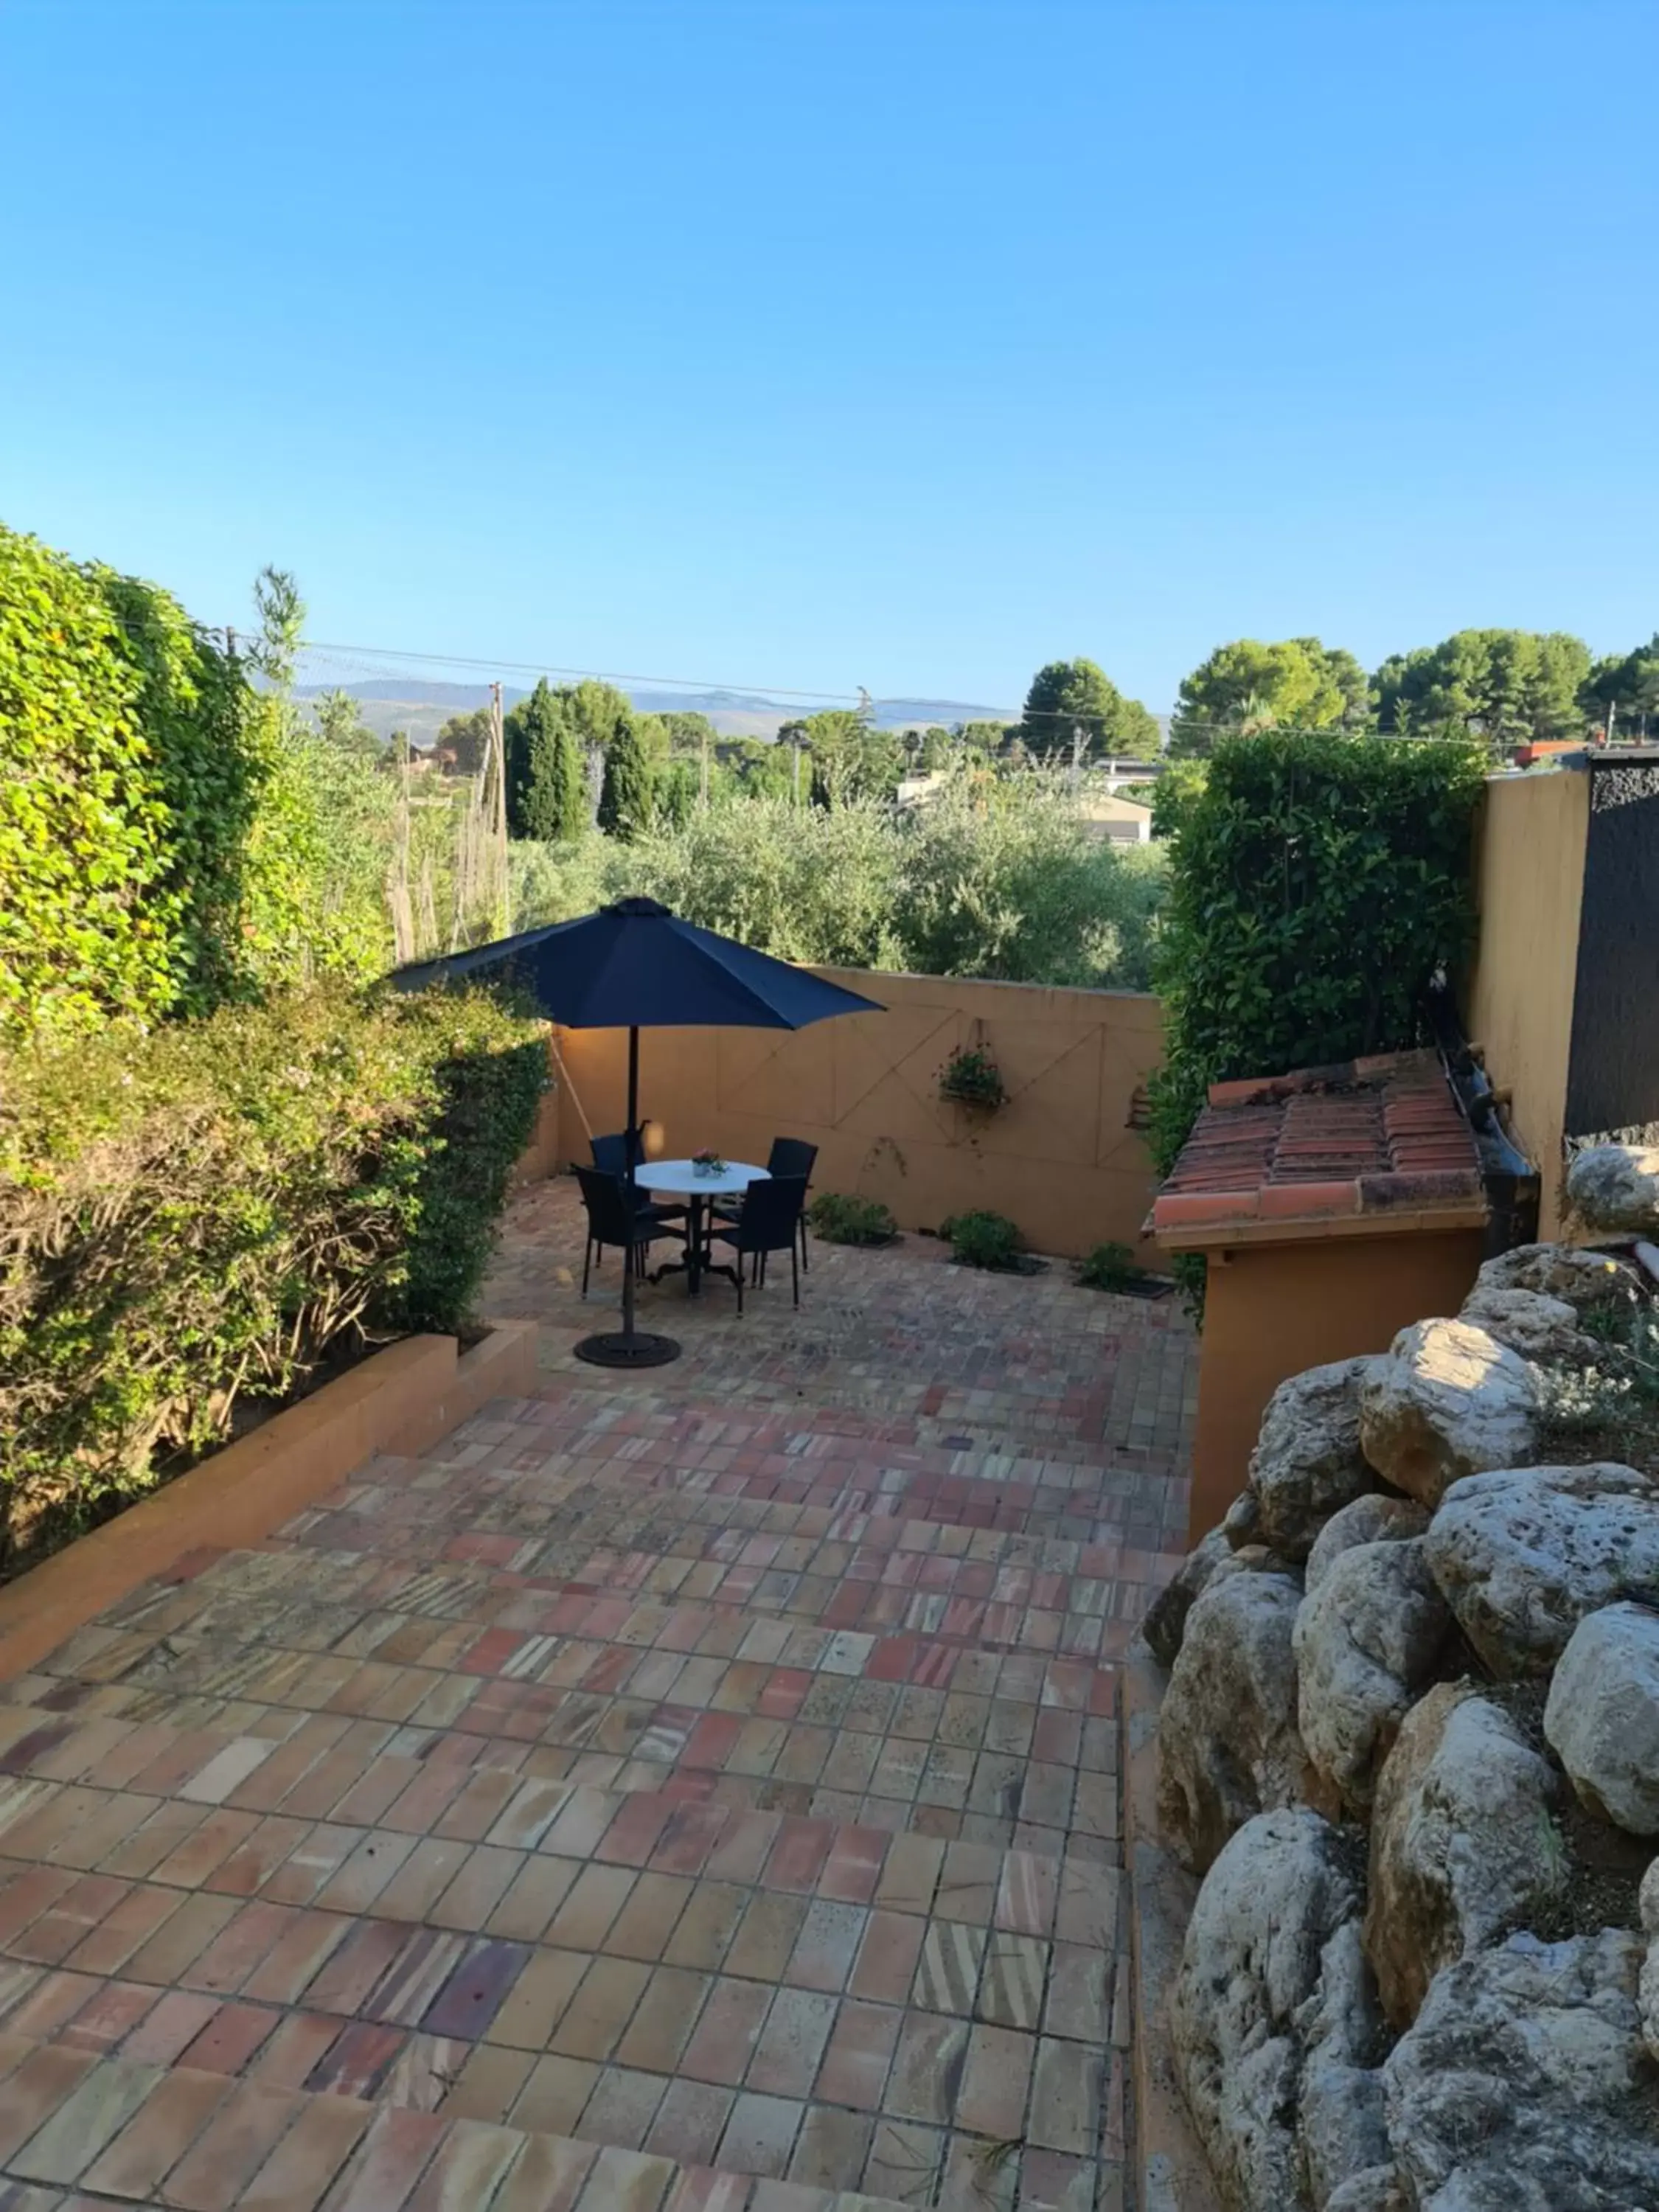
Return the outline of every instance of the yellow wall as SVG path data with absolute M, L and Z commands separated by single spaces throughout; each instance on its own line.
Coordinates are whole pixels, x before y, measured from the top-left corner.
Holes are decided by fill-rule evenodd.
M 1462 1000 L 1469 1038 L 1484 1047 L 1486 1072 L 1495 1089 L 1510 1091 L 1510 1131 L 1540 1170 L 1540 1237 L 1553 1237 L 1560 1230 L 1564 1171 L 1562 1147 L 1591 777 L 1582 769 L 1491 778 L 1486 787 L 1476 843 L 1476 889 L 1480 914 L 1480 941 Z
M 763 1163 L 773 1135 L 800 1136 L 820 1146 L 814 1189 L 866 1194 L 887 1203 L 902 1227 L 935 1229 L 948 1214 L 983 1206 L 1009 1216 L 1036 1250 L 1074 1256 L 1108 1239 L 1136 1244 L 1155 1188 L 1145 1140 L 1128 1124 L 1134 1095 L 1162 1059 L 1161 1009 L 1153 996 L 828 969 L 817 971 L 884 1004 L 885 1013 L 836 1018 L 798 1032 L 732 1029 L 652 1030 L 641 1034 L 641 1115 L 664 1124 L 667 1156 L 681 1158 L 708 1146 L 729 1158 Z M 560 1152 L 565 1159 L 586 1160 L 587 1131 L 616 1132 L 625 1123 L 625 1033 L 561 1030 Z M 988 1043 L 1012 1097 L 988 1117 L 939 1099 L 937 1073 L 957 1046 Z
M 1483 1233 L 1479 1230 L 1393 1234 L 1241 1247 L 1209 1255 L 1189 1527 L 1192 1543 L 1216 1525 L 1242 1491 L 1267 1402 L 1280 1382 L 1314 1365 L 1386 1349 L 1399 1329 L 1419 1319 L 1457 1313 L 1480 1264 Z

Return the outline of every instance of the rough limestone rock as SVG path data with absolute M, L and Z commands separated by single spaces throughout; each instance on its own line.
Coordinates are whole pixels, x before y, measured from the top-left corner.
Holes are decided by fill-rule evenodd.
M 1292 1644 L 1297 1665 L 1299 1731 L 1306 1755 L 1350 1807 L 1362 1811 L 1372 1802 L 1377 1771 L 1409 1707 L 1433 1680 L 1451 1627 L 1451 1613 L 1428 1568 L 1422 1538 L 1358 1545 L 1332 1558 L 1297 1616 Z
M 1659 1612 L 1626 1601 L 1589 1613 L 1575 1628 L 1552 1680 L 1543 1729 L 1581 1800 L 1592 1813 L 1638 1836 L 1659 1837 Z
M 1659 2061 L 1659 1858 L 1654 1860 L 1644 1875 L 1640 1892 L 1640 1916 L 1648 1946 L 1638 1983 L 1638 2003 L 1643 2036 L 1650 2055 Z
M 1423 1535 L 1430 1524 L 1430 1511 L 1414 1500 L 1374 1492 L 1358 1498 L 1334 1515 L 1321 1531 L 1307 1559 L 1304 1571 L 1305 1589 L 1311 1597 L 1331 1565 L 1343 1552 L 1359 1545 L 1407 1540 Z
M 1425 1540 L 1429 1565 L 1471 1644 L 1498 1678 L 1547 1675 L 1584 1616 L 1626 1597 L 1651 1601 L 1659 1596 L 1659 1485 L 1627 1466 L 1598 1462 L 1585 1466 L 1524 1468 L 1486 1474 L 1459 1484 L 1436 1515 Z
M 1580 1315 L 1607 1307 L 1639 1286 L 1639 1278 L 1627 1264 L 1607 1255 L 1562 1244 L 1540 1243 L 1515 1248 L 1483 1263 L 1471 1296 L 1481 1296 L 1489 1291 L 1524 1291 L 1554 1298 L 1571 1305 Z
M 1387 2166 L 1390 2154 L 1384 2119 L 1382 2081 L 1376 2069 L 1387 2046 L 1387 2032 L 1380 2013 L 1373 1978 L 1364 1954 L 1359 1921 L 1347 1920 L 1333 1934 L 1322 1951 L 1319 1984 L 1295 2014 L 1294 2026 L 1304 2051 L 1298 2091 L 1297 2132 L 1309 2193 L 1315 2207 L 1324 2207 L 1340 2185 L 1352 2176 Z
M 1233 1575 L 1205 1592 L 1192 1607 L 1160 1713 L 1158 1741 L 1158 1810 L 1164 1838 L 1182 1864 L 1200 1874 L 1210 1866 L 1232 1834 L 1256 1813 L 1289 1804 L 1298 1796 L 1305 1762 L 1297 1729 L 1297 1692 L 1291 1637 L 1302 1591 L 1286 1576 L 1245 1571 Z
M 1643 1938 L 1627 1931 L 1612 1929 L 1550 1945 L 1522 1932 L 1437 1974 L 1417 2020 L 1383 2065 L 1389 2137 L 1416 2212 L 1633 2212 L 1659 2205 L 1659 2099 L 1639 2028 L 1637 1993 Z
M 1388 1355 L 1372 1359 L 1360 1386 L 1360 1433 L 1366 1458 L 1385 1481 L 1433 1507 L 1451 1485 L 1482 1471 L 1524 1464 L 1533 1454 L 1537 1393 L 1525 1361 L 1485 1331 L 1462 1322 L 1431 1318 L 1400 1331 Z
M 1247 1489 L 1233 1501 L 1220 1525 L 1231 1547 L 1242 1548 L 1261 1541 L 1259 1504 L 1253 1492 Z
M 1206 1588 L 1212 1589 L 1233 1575 L 1248 1572 L 1269 1572 L 1291 1579 L 1300 1589 L 1304 1580 L 1302 1568 L 1263 1544 L 1251 1544 L 1231 1552 L 1217 1565 Z
M 1172 1665 L 1181 1646 L 1188 1613 L 1222 1560 L 1231 1556 L 1231 1549 L 1221 1529 L 1212 1530 L 1188 1554 L 1170 1583 L 1159 1593 L 1143 1620 L 1141 1633 L 1154 1657 L 1165 1668 Z
M 1334 1512 L 1376 1486 L 1360 1446 L 1358 1389 L 1371 1361 L 1359 1358 L 1315 1367 L 1281 1382 L 1267 1403 L 1249 1465 L 1249 1491 L 1256 1502 L 1258 1519 L 1253 1540 L 1265 1542 L 1294 1560 L 1305 1559 L 1320 1528 Z
M 1328 2198 L 1323 2212 L 1415 2212 L 1415 2206 L 1405 2193 L 1405 2186 L 1396 2166 L 1391 2162 L 1352 2177 Z
M 1632 1234 L 1650 1238 L 1659 1233 L 1659 1148 L 1607 1144 L 1578 1152 L 1570 1164 L 1565 1190 L 1571 1209 L 1589 1228 L 1602 1234 Z
M 1529 1362 L 1558 1363 L 1586 1358 L 1591 1351 L 1590 1341 L 1579 1331 L 1577 1310 L 1565 1300 L 1531 1291 L 1477 1286 L 1461 1309 L 1460 1320 L 1481 1329 Z
M 1359 1899 L 1349 1848 L 1339 1832 L 1311 1811 L 1298 1808 L 1263 1813 L 1243 1826 L 1218 1858 L 1196 1900 L 1170 1996 L 1170 2025 L 1176 2069 L 1228 2212 L 1289 2212 L 1307 2203 L 1297 2124 L 1305 2039 L 1325 2017 L 1320 2003 L 1327 1954 L 1334 1937 L 1357 1917 Z M 1349 2052 L 1340 1998 L 1321 2051 Z
M 1505 1713 L 1465 1686 L 1439 1686 L 1407 1713 L 1378 1780 L 1372 1826 L 1365 1944 L 1387 2017 L 1398 2027 L 1413 2020 L 1435 1972 L 1557 1904 L 1567 1872 L 1565 1852 L 1550 1816 L 1556 1781 L 1548 1763 L 1528 1746 Z

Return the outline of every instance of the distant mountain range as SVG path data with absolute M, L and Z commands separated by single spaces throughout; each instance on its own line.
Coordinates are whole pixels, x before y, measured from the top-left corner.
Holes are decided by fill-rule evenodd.
M 304 699 L 338 687 L 357 700 L 365 725 L 384 738 L 401 729 L 417 749 L 430 748 L 446 720 L 489 703 L 489 686 L 416 679 L 377 678 L 368 682 L 297 685 L 296 696 Z M 641 712 L 694 712 L 707 715 L 720 735 L 772 741 L 783 724 L 812 711 L 810 708 L 785 707 L 769 697 L 726 690 L 682 691 L 632 689 L 627 694 Z M 878 726 L 891 728 L 1006 719 L 1007 711 L 949 700 L 901 699 L 878 702 L 874 716 Z M 503 686 L 503 702 L 507 710 L 529 695 L 525 687 Z

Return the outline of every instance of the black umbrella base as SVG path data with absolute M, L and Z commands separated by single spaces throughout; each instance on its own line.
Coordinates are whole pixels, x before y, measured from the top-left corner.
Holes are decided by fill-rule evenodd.
M 666 1365 L 679 1358 L 681 1344 L 667 1336 L 641 1332 L 617 1332 L 591 1335 L 577 1343 L 574 1348 L 576 1358 L 593 1365 L 615 1369 L 644 1369 Z

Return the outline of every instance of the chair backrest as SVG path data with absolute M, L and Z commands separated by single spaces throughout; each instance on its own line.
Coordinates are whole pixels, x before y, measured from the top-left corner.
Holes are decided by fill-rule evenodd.
M 620 1177 L 599 1169 L 576 1165 L 574 1170 L 587 1215 L 590 1235 L 599 1243 L 620 1247 L 628 1242 L 628 1221 L 623 1183 Z
M 628 1172 L 626 1132 L 591 1137 L 590 1144 L 594 1166 L 608 1175 L 619 1177 Z
M 797 1233 L 806 1192 L 806 1177 L 799 1176 L 771 1178 L 752 1183 L 746 1189 L 735 1231 L 738 1249 L 750 1253 L 788 1249 Z
M 773 1179 L 796 1176 L 810 1180 L 818 1152 L 817 1146 L 799 1139 L 781 1137 L 773 1139 L 768 1162 L 769 1170 Z

